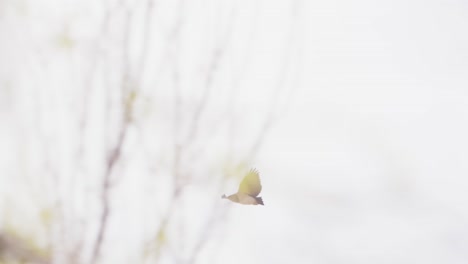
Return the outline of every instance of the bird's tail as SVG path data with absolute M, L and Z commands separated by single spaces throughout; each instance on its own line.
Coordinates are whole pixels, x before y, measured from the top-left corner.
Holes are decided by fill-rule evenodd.
M 264 205 L 262 198 L 263 197 L 257 197 L 255 198 L 257 203 L 258 204 Z

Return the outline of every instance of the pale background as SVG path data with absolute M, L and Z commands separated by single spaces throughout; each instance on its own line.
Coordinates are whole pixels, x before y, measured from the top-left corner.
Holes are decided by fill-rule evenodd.
M 80 0 L 0 0 L 0 263 L 166 263 L 318 263 L 371 263 L 468 263 L 468 3 L 461 0 L 438 1 L 252 0 L 246 1 L 202 0 Z M 219 198 L 235 191 L 245 169 L 256 167 L 261 173 L 265 206 L 241 206 Z M 106 220 L 101 220 L 105 206 L 110 211 Z M 96 237 L 104 229 L 101 243 Z M 119 152 L 114 162 L 109 158 Z

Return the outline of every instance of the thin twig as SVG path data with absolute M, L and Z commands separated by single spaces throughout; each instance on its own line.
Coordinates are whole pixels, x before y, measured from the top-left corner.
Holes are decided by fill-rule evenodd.
M 124 109 L 123 114 L 123 119 L 118 138 L 116 144 L 112 150 L 108 159 L 105 171 L 101 185 L 101 200 L 102 210 L 98 228 L 98 232 L 92 253 L 90 264 L 96 263 L 100 256 L 100 253 L 106 233 L 108 220 L 110 212 L 110 192 L 112 177 L 112 173 L 118 161 L 121 156 L 123 144 L 125 140 L 129 124 L 133 104 L 128 105 L 125 101 L 122 105 Z M 127 11 L 127 15 L 125 21 L 123 50 L 122 54 L 123 56 L 123 70 L 121 86 L 124 97 L 129 93 L 128 88 L 130 70 L 129 49 L 130 24 L 131 16 L 131 11 Z
M 161 234 L 164 234 L 180 196 L 180 191 L 181 189 L 179 185 L 180 181 L 181 156 L 183 151 L 181 143 L 179 142 L 181 122 L 181 115 L 182 103 L 180 91 L 180 79 L 178 54 L 180 47 L 180 33 L 184 24 L 184 16 L 185 0 L 180 0 L 178 8 L 179 12 L 172 30 L 169 36 L 173 48 L 171 53 L 172 57 L 173 74 L 172 78 L 174 87 L 174 106 L 173 147 L 174 152 L 172 168 L 173 180 L 172 191 L 168 208 L 166 212 L 165 212 L 155 236 L 154 255 L 154 262 L 158 263 L 162 254 L 162 248 L 166 242 L 165 239 L 161 239 Z
M 292 53 L 295 32 L 294 28 L 296 24 L 294 20 L 290 27 L 289 35 L 283 56 L 280 61 L 279 75 L 280 77 L 271 100 L 270 110 L 265 121 L 262 126 L 260 132 L 255 139 L 248 156 L 247 160 L 254 160 L 262 146 L 265 140 L 266 135 L 271 128 L 275 121 L 277 116 L 275 110 L 276 112 L 280 91 L 285 82 L 287 69 L 290 65 L 289 61 Z M 203 247 L 207 242 L 211 231 L 214 225 L 218 211 L 217 204 L 219 203 L 215 203 L 211 214 L 207 221 L 206 221 L 201 234 L 193 249 L 192 254 L 189 258 L 188 263 L 195 263 L 197 258 Z M 220 212 L 220 217 L 223 218 L 229 211 L 229 209 L 225 209 Z M 227 179 L 225 176 L 221 181 L 220 188 L 226 183 Z M 233 138 L 227 137 L 231 140 Z
M 194 141 L 198 132 L 198 126 L 201 121 L 201 117 L 204 110 L 207 106 L 213 84 L 213 79 L 221 61 L 226 53 L 227 47 L 231 38 L 233 32 L 235 17 L 235 9 L 232 9 L 230 15 L 231 18 L 225 33 L 224 37 L 220 40 L 219 44 L 215 47 L 205 76 L 204 85 L 204 89 L 200 101 L 197 105 L 193 116 L 191 125 L 189 129 L 189 133 L 186 140 L 187 145 Z
M 112 172 L 115 166 L 121 155 L 123 143 L 124 143 L 128 128 L 128 124 L 124 123 L 122 128 L 120 131 L 119 137 L 116 145 L 111 153 L 107 163 L 105 174 L 101 186 L 101 203 L 103 207 L 98 229 L 98 233 L 92 255 L 91 263 L 95 263 L 99 257 L 102 244 L 104 238 L 110 210 L 109 193 L 111 186 L 111 180 Z

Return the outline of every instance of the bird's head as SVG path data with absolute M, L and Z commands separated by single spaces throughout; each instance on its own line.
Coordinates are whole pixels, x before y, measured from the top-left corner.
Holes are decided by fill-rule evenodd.
M 220 197 L 224 199 L 228 197 L 224 194 Z

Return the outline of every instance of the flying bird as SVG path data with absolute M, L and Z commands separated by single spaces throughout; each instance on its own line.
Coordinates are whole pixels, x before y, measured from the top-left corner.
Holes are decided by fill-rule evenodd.
M 237 203 L 248 205 L 264 205 L 263 201 L 261 197 L 257 197 L 261 191 L 262 188 L 258 171 L 252 168 L 244 177 L 240 185 L 237 193 L 227 196 L 223 194 L 221 198 L 230 200 Z

